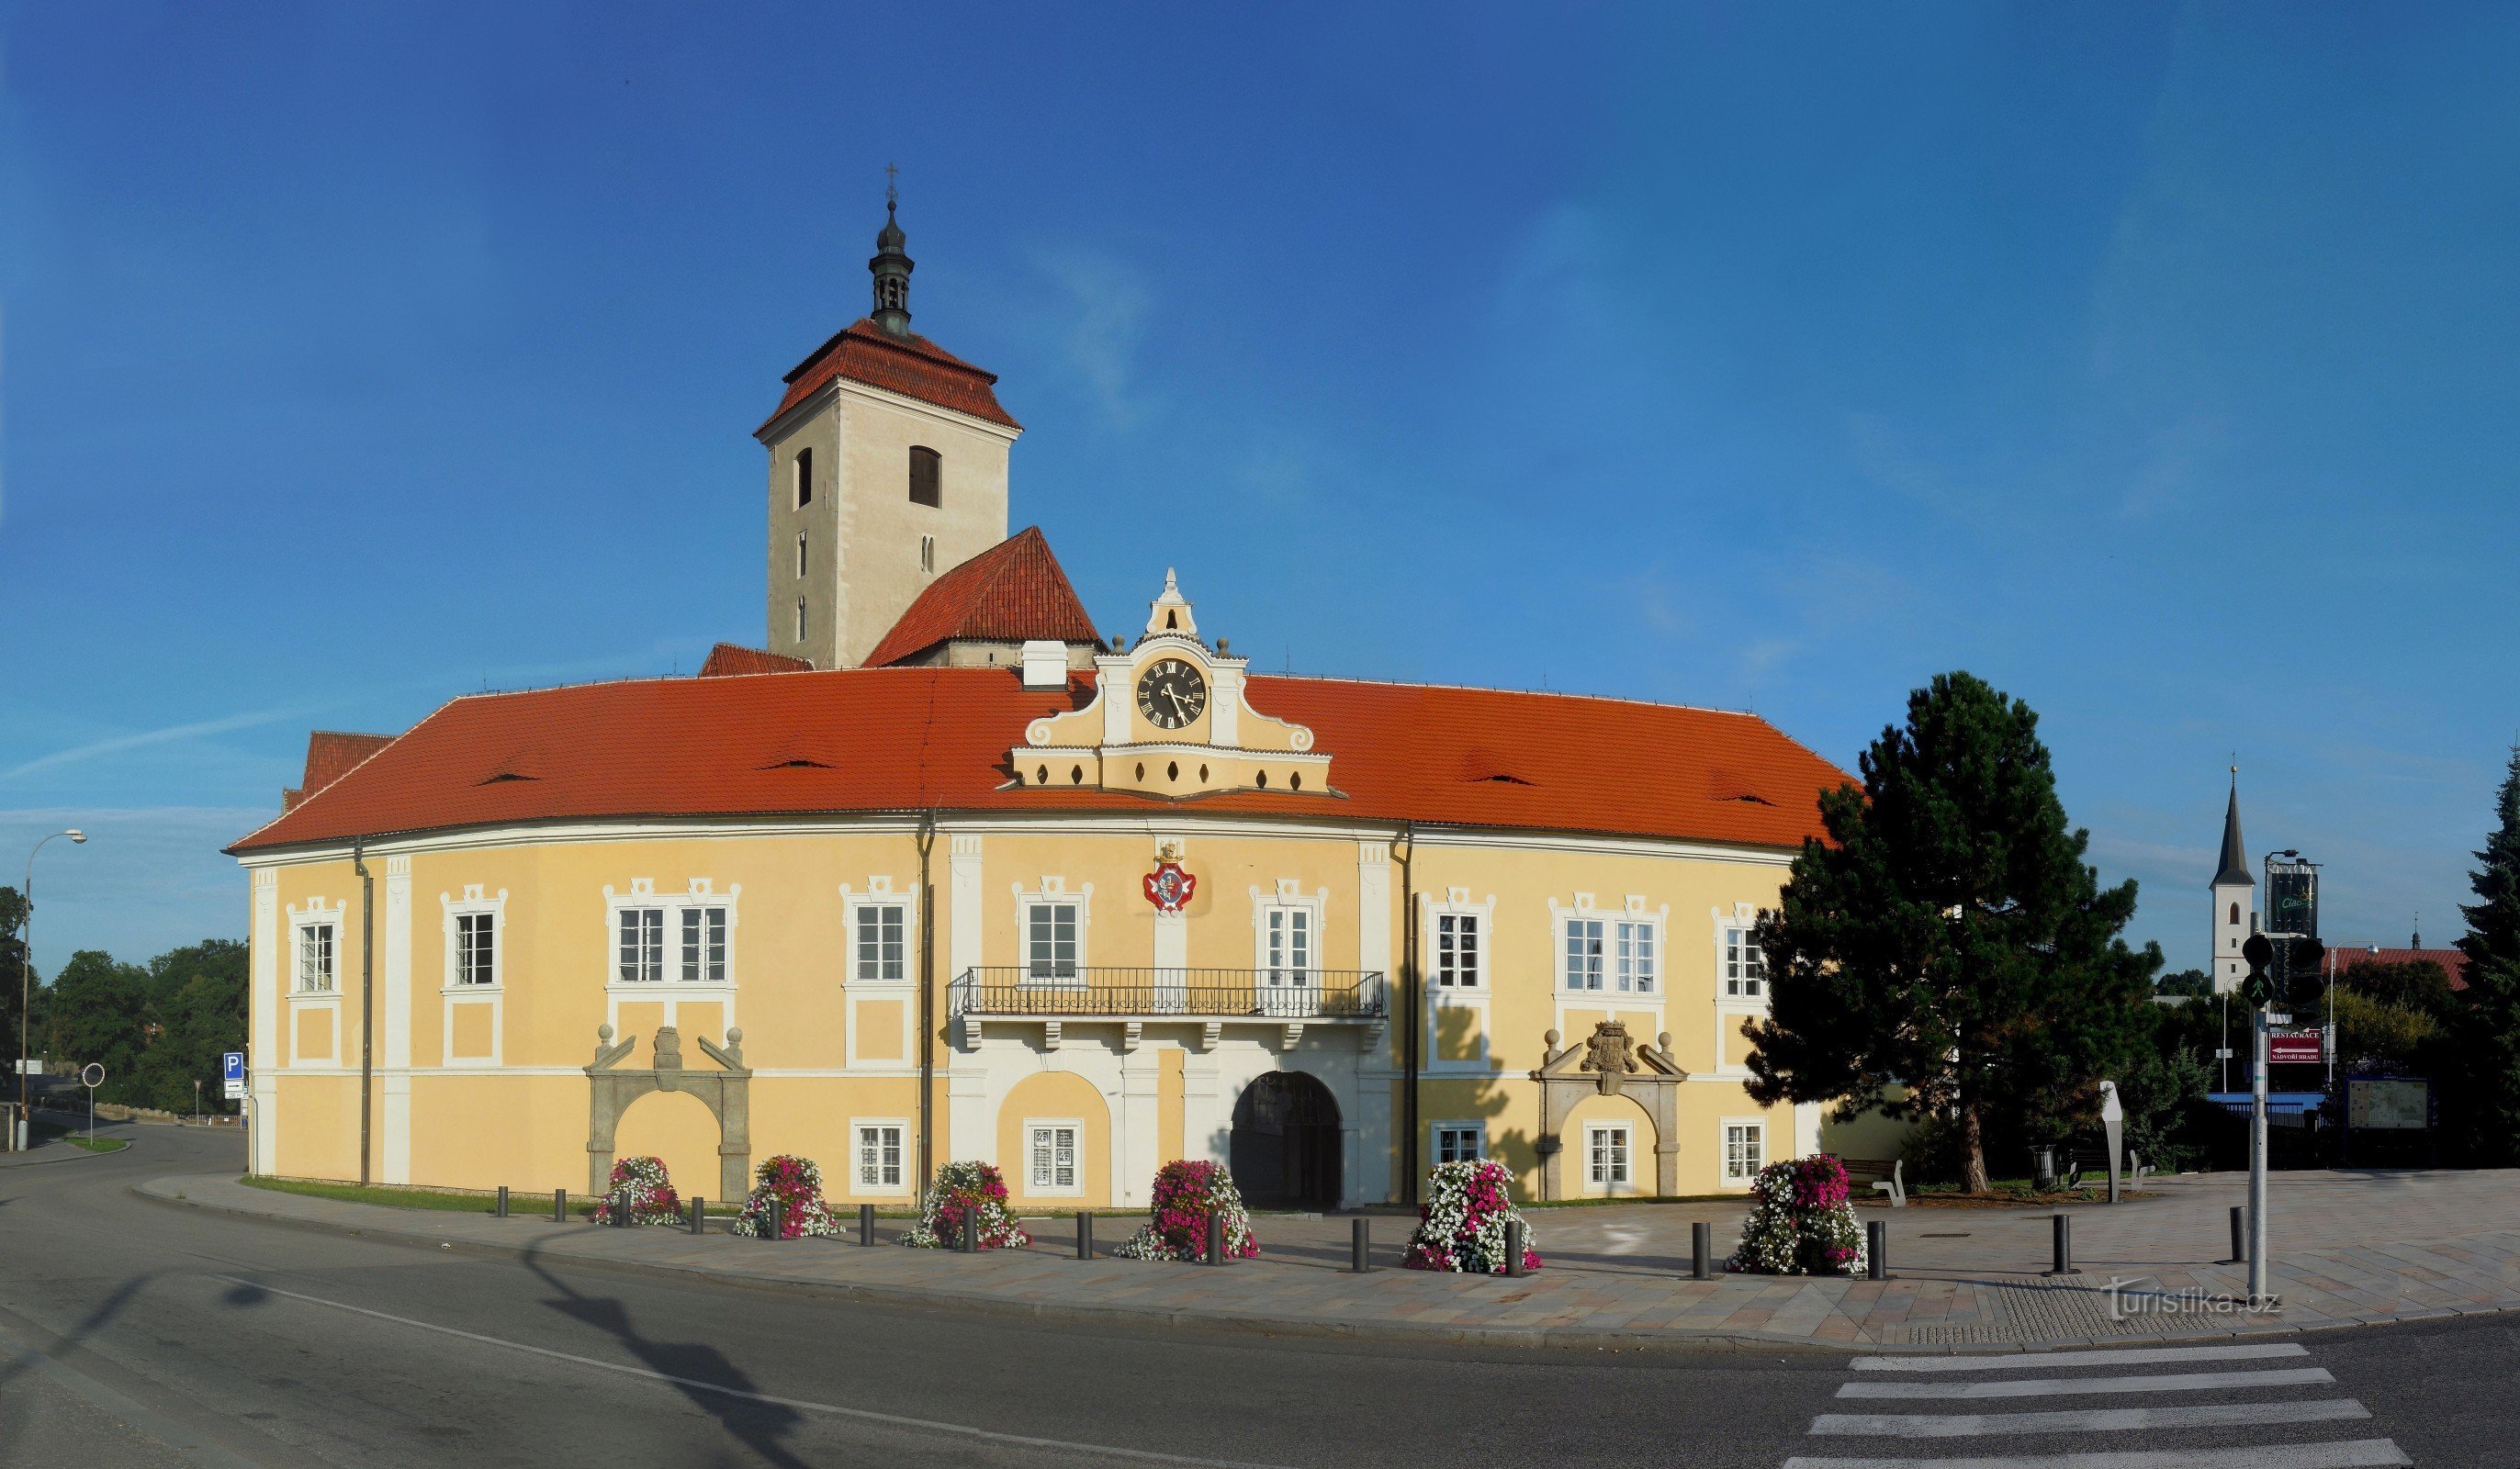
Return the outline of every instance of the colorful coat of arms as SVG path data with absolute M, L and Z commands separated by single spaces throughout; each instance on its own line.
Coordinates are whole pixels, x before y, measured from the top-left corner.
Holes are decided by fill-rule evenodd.
M 1144 877 L 1144 890 L 1148 901 L 1163 913 L 1179 913 L 1191 900 L 1195 891 L 1196 879 L 1175 861 L 1167 859 L 1158 862 L 1154 869 Z

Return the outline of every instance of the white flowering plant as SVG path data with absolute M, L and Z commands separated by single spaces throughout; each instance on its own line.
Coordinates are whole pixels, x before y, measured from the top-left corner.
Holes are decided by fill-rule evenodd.
M 1161 1166 L 1152 1183 L 1149 1221 L 1113 1252 L 1116 1257 L 1147 1261 L 1203 1261 L 1209 1213 L 1224 1215 L 1224 1248 L 1228 1259 L 1254 1258 L 1260 1253 L 1245 1206 L 1228 1169 L 1209 1160 L 1178 1160 Z
M 1438 1164 L 1430 1173 L 1419 1224 L 1403 1254 L 1403 1267 L 1437 1271 L 1505 1274 L 1508 1261 L 1508 1224 L 1524 1223 L 1508 1196 L 1510 1175 L 1502 1163 L 1490 1160 Z M 1528 1270 L 1542 1268 L 1527 1224 L 1524 1231 L 1522 1268 Z
M 902 1237 L 901 1244 L 915 1248 L 959 1249 L 966 1219 L 976 1221 L 978 1249 L 1024 1248 L 1031 1243 L 1030 1237 L 1015 1222 L 1007 1205 L 1008 1189 L 997 1167 L 975 1160 L 947 1162 L 938 1172 L 934 1187 L 930 1190 L 919 1224 Z
M 606 1194 L 598 1200 L 592 1219 L 601 1225 L 617 1224 L 615 1201 L 626 1201 L 631 1225 L 673 1225 L 682 1223 L 679 1197 L 670 1182 L 663 1160 L 652 1155 L 618 1159 L 611 1170 Z
M 1739 1243 L 1725 1269 L 1736 1272 L 1789 1275 L 1856 1275 L 1868 1269 L 1865 1241 L 1851 1205 L 1848 1178 L 1839 1160 L 1825 1153 L 1802 1159 L 1779 1161 L 1763 1168 L 1751 1184 L 1752 1203 Z
M 841 1231 L 823 1198 L 823 1175 L 812 1160 L 792 1155 L 777 1155 L 757 1167 L 756 1180 L 731 1232 L 750 1237 L 769 1238 L 773 1199 L 781 1205 L 781 1238 L 836 1237 Z

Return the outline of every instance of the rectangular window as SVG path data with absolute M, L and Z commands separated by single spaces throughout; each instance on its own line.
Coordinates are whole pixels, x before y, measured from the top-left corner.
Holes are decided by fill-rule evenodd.
M 1729 927 L 1724 930 L 1723 960 L 1724 993 L 1729 997 L 1757 998 L 1762 994 L 1766 972 L 1763 954 L 1752 930 L 1740 927 Z
M 457 970 L 456 977 L 459 985 L 488 985 L 496 982 L 494 914 L 485 912 L 456 914 Z
M 1481 983 L 1480 918 L 1477 914 L 1438 914 L 1436 942 L 1436 979 L 1439 987 L 1474 988 Z
M 1619 991 L 1640 994 L 1651 994 L 1655 987 L 1656 958 L 1656 926 L 1650 921 L 1622 921 L 1615 924 L 1616 956 L 1616 986 Z
M 1044 1124 L 1029 1126 L 1028 1166 L 1028 1189 L 1034 1193 L 1073 1191 L 1078 1187 L 1077 1151 L 1077 1128 L 1071 1124 Z
M 726 978 L 726 912 L 725 908 L 685 908 L 681 913 L 681 954 L 680 976 L 685 983 L 723 984 Z
M 794 508 L 800 510 L 811 503 L 813 491 L 812 449 L 808 447 L 799 449 L 794 459 L 792 467 Z
M 903 1187 L 903 1127 L 893 1124 L 862 1125 L 857 1129 L 858 1183 L 861 1191 L 891 1191 Z
M 1026 911 L 1028 972 L 1031 979 L 1074 979 L 1077 974 L 1079 907 L 1066 902 L 1044 902 L 1030 905 Z
M 902 905 L 869 905 L 856 908 L 856 951 L 855 979 L 869 983 L 906 980 L 906 908 Z
M 915 504 L 929 507 L 941 507 L 941 456 L 934 450 L 923 447 L 912 447 L 909 452 L 909 500 Z
M 1270 986 L 1309 986 L 1312 982 L 1313 939 L 1310 909 L 1272 908 L 1265 913 L 1266 977 Z
M 302 992 L 332 992 L 336 987 L 335 947 L 335 928 L 330 922 L 301 925 L 297 932 L 297 989 Z
M 1725 1128 L 1724 1167 L 1726 1181 L 1746 1182 L 1754 1179 L 1764 1166 L 1764 1127 L 1758 1124 L 1728 1124 Z
M 618 914 L 618 976 L 623 983 L 660 982 L 663 976 L 664 912 L 661 908 L 623 909 Z
M 801 531 L 797 534 L 795 549 L 795 574 L 799 579 L 807 575 L 808 563 L 808 540 L 806 532 Z
M 1626 1126 L 1595 1126 L 1588 1130 L 1588 1179 L 1592 1184 L 1604 1187 L 1626 1185 L 1631 1181 L 1630 1161 L 1630 1132 Z
M 1475 1162 L 1483 1158 L 1483 1127 L 1473 1125 L 1439 1125 L 1435 1130 L 1435 1151 L 1437 1163 Z
M 795 640 L 801 644 L 806 638 L 808 626 L 806 601 L 800 597 L 795 603 L 794 616 Z
M 1599 991 L 1603 988 L 1604 957 L 1604 922 L 1598 919 L 1569 918 L 1564 922 L 1564 988 L 1570 991 Z

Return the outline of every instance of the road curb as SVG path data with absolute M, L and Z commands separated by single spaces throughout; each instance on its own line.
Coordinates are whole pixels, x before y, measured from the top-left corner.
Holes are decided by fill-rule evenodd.
M 1488 1327 L 1355 1321 L 1012 1300 L 983 1293 L 860 1282 L 806 1280 L 741 1269 L 571 1254 L 561 1258 L 574 1268 L 630 1272 L 902 1309 L 950 1312 L 1007 1319 L 1106 1327 L 1187 1329 L 1361 1345 L 1644 1353 L 1718 1349 L 1912 1356 L 1948 1356 L 2013 1351 L 2027 1353 L 2252 1339 L 2511 1312 L 2520 1307 L 2427 1308 L 2378 1318 L 2219 1328 L 2137 1338 L 2107 1337 L 2010 1343 L 1928 1344 L 1862 1341 L 1821 1342 L 1802 1336 L 1660 1326 L 1644 1332 L 1541 1327 Z M 158 1183 L 173 1188 L 178 1180 L 135 1181 L 133 1194 L 162 1206 L 195 1208 L 267 1224 L 506 1257 L 555 1259 L 535 1244 L 449 1238 L 417 1229 L 307 1219 L 156 1191 Z

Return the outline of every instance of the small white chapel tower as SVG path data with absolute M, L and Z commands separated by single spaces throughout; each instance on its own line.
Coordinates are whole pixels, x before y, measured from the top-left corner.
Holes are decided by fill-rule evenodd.
M 2248 970 L 2240 946 L 2256 928 L 2255 886 L 2242 837 L 2236 794 L 2236 770 L 2234 766 L 2221 847 L 2220 864 L 2209 887 L 2212 897 L 2212 956 L 2210 971 L 2216 995 L 2234 993 Z

